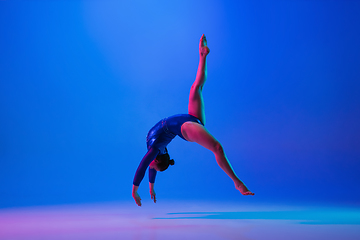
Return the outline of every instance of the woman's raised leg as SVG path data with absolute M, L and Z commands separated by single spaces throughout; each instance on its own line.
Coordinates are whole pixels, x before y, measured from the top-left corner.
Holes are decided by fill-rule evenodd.
M 195 142 L 208 149 L 214 153 L 216 160 L 218 164 L 221 168 L 234 182 L 236 189 L 240 191 L 244 195 L 254 195 L 246 186 L 237 176 L 232 167 L 226 156 L 222 146 L 206 129 L 205 127 L 200 124 L 193 122 L 186 122 L 182 125 L 181 130 L 182 134 L 185 138 L 187 140 L 191 142 Z
M 210 51 L 208 47 L 207 46 L 207 41 L 205 36 L 204 33 L 201 37 L 199 45 L 199 52 L 200 58 L 197 73 L 196 78 L 194 82 L 191 87 L 189 98 L 188 113 L 196 117 L 205 125 L 206 120 L 205 118 L 204 103 L 202 93 L 203 86 L 206 80 L 207 76 L 207 66 L 206 59 L 207 55 Z
M 182 125 L 181 130 L 182 134 L 185 138 L 187 140 L 191 142 L 195 142 L 206 148 L 210 150 L 214 153 L 216 160 L 218 164 L 222 169 L 234 182 L 236 189 L 240 191 L 244 195 L 254 195 L 246 186 L 237 176 L 234 171 L 225 154 L 221 144 L 207 131 L 205 127 L 197 123 L 191 122 L 187 122 Z M 200 40 L 199 46 L 199 50 L 200 58 L 196 78 L 191 88 L 190 92 L 188 110 L 189 114 L 196 117 L 205 125 L 206 120 L 205 118 L 204 103 L 202 95 L 202 90 L 207 77 L 207 68 L 206 57 L 210 51 L 207 45 L 207 41 L 205 35 L 203 34 Z

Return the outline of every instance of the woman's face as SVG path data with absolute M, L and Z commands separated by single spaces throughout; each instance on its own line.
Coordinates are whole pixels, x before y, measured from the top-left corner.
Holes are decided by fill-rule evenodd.
M 160 171 L 157 165 L 156 159 L 152 161 L 149 165 L 149 167 L 155 169 L 156 171 Z

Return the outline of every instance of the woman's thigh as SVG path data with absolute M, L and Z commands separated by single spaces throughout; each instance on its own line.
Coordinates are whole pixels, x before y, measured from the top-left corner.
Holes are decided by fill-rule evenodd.
M 188 109 L 188 113 L 196 117 L 205 125 L 205 120 L 206 122 L 205 115 L 204 102 L 202 94 L 202 89 L 199 87 L 195 87 L 193 85 L 190 91 Z
M 191 142 L 195 142 L 208 149 L 212 151 L 214 151 L 216 147 L 219 143 L 210 133 L 205 127 L 198 123 L 192 122 L 186 122 L 182 125 L 181 130 L 181 132 L 185 139 Z

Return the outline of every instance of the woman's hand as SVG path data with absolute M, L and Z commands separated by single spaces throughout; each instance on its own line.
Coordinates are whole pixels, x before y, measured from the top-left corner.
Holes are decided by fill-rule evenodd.
M 133 197 L 135 201 L 138 206 L 141 206 L 141 199 L 138 193 L 137 192 L 138 186 L 133 185 L 132 196 Z
M 138 193 L 136 192 L 132 194 L 133 197 L 135 201 L 138 206 L 141 206 L 141 199 Z
M 155 204 L 156 202 L 156 194 L 154 188 L 154 183 L 149 183 L 150 192 L 151 198 L 154 202 Z
M 150 189 L 151 200 L 152 198 L 155 204 L 156 202 L 156 194 L 153 188 L 151 191 Z

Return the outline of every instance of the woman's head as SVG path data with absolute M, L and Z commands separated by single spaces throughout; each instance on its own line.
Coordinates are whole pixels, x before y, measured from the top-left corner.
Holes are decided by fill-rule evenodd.
M 151 162 L 149 166 L 153 168 L 158 171 L 165 171 L 168 167 L 170 165 L 174 165 L 174 160 L 169 158 L 171 157 L 169 155 L 166 150 L 166 153 L 164 154 L 159 154 L 156 158 L 156 159 Z

